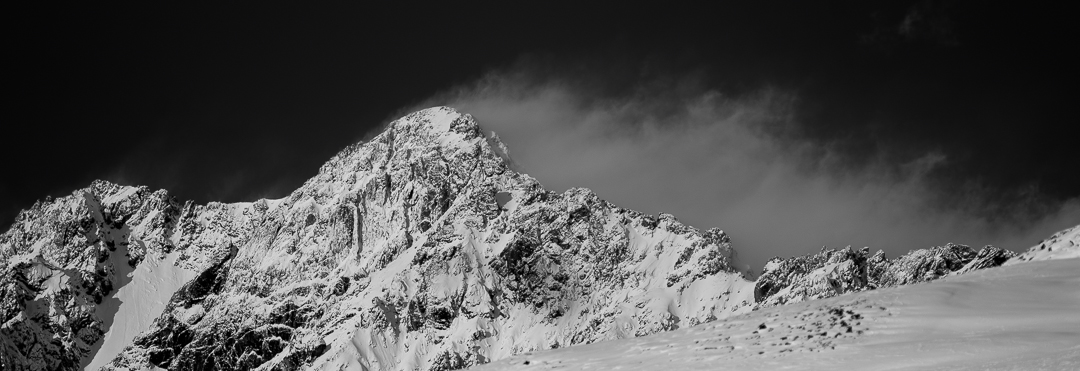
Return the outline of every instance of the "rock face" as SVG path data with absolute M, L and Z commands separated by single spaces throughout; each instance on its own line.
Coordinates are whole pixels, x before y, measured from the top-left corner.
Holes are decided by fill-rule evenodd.
M 145 188 L 123 187 L 103 182 L 95 182 L 90 186 L 64 198 L 37 204 L 21 213 L 10 229 L 0 236 L 0 258 L 5 264 L 0 267 L 0 363 L 7 369 L 76 369 L 106 331 L 104 318 L 113 319 L 104 310 L 110 307 L 110 297 L 127 279 L 127 275 L 147 254 L 164 253 L 172 249 L 176 242 L 168 232 L 185 223 L 184 218 L 191 205 L 182 206 L 162 191 L 150 192 Z
M 847 248 L 839 250 L 823 248 L 820 253 L 786 259 L 774 258 L 767 262 L 762 273 L 755 282 L 754 300 L 762 306 L 771 306 L 813 299 L 835 296 L 846 292 L 865 290 L 868 286 L 867 248 L 857 251 Z
M 979 269 L 999 266 L 1017 254 L 989 245 L 978 251 L 966 246 L 951 243 L 947 245 L 912 251 L 893 260 L 886 259 L 882 250 L 870 257 L 868 247 L 855 251 L 849 247 L 844 249 L 824 249 L 816 254 L 787 259 L 775 258 L 767 263 L 763 273 L 755 282 L 755 300 L 759 306 L 771 306 L 836 296 L 845 293 L 931 281 L 952 274 L 959 274 Z
M 545 190 L 536 180 L 515 170 L 504 146 L 493 133 L 485 136 L 473 118 L 443 106 L 416 112 L 394 122 L 373 140 L 346 148 L 321 167 L 317 175 L 286 198 L 242 203 L 180 203 L 164 192 L 97 182 L 66 197 L 40 203 L 22 213 L 0 240 L 0 366 L 5 370 L 143 369 L 156 367 L 183 370 L 309 369 L 432 370 L 458 369 L 530 351 L 645 335 L 685 327 L 773 305 L 934 279 L 949 274 L 999 265 L 1013 253 L 988 246 L 977 252 L 961 244 L 918 250 L 891 261 L 865 250 L 824 250 L 817 254 L 769 262 L 757 283 L 744 278 L 726 233 L 717 229 L 702 231 L 683 224 L 667 213 L 653 216 L 617 207 L 578 187 L 559 194 Z

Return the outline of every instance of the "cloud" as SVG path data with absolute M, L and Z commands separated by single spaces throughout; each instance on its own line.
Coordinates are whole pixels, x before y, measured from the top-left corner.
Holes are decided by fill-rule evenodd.
M 815 252 L 822 247 L 869 246 L 895 256 L 914 249 L 954 242 L 977 246 L 992 244 L 1016 250 L 1027 248 L 1050 234 L 1080 221 L 1080 200 L 1050 201 L 1031 191 L 1010 199 L 998 197 L 1001 193 L 977 182 L 962 184 L 941 181 L 933 175 L 950 167 L 948 152 L 932 151 L 908 157 L 894 156 L 888 143 L 870 161 L 839 150 L 845 139 L 823 140 L 803 136 L 797 108 L 799 97 L 793 92 L 766 86 L 746 94 L 730 95 L 698 86 L 696 75 L 636 77 L 612 83 L 629 88 L 612 94 L 611 83 L 579 69 L 569 73 L 523 63 L 511 69 L 490 73 L 477 81 L 449 90 L 424 102 L 418 106 L 449 105 L 475 116 L 484 128 L 498 133 L 521 168 L 553 191 L 584 186 L 617 205 L 650 213 L 667 212 L 698 228 L 720 227 L 729 233 L 743 261 L 757 271 L 771 256 L 791 256 Z

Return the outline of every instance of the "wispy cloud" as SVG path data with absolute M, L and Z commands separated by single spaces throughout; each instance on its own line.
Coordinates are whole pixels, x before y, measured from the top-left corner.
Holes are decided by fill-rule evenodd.
M 868 161 L 833 149 L 843 144 L 841 140 L 807 140 L 798 117 L 796 93 L 766 86 L 750 93 L 734 96 L 698 86 L 695 76 L 658 76 L 611 83 L 584 72 L 565 73 L 524 63 L 438 95 L 421 105 L 445 104 L 474 115 L 485 129 L 496 131 L 507 144 L 517 164 L 551 190 L 561 191 L 571 187 L 588 187 L 615 204 L 651 213 L 668 212 L 700 228 L 719 227 L 729 232 L 743 260 L 756 270 L 772 255 L 788 256 L 816 251 L 822 246 L 866 246 L 883 249 L 893 256 L 914 249 L 951 242 L 1022 249 L 1060 229 L 1080 222 L 1080 200 L 1047 203 L 1035 192 L 1014 199 L 1000 199 L 994 191 L 975 183 L 940 182 L 932 175 L 950 166 L 947 151 L 932 151 L 902 158 L 888 154 L 890 145 L 882 144 L 881 154 Z M 612 84 L 630 87 L 612 94 Z

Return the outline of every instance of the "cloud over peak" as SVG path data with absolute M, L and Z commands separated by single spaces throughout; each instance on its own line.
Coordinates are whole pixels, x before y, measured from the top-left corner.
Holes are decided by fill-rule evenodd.
M 800 119 L 798 92 L 767 86 L 737 95 L 703 87 L 697 74 L 657 74 L 609 83 L 610 76 L 534 65 L 527 60 L 513 68 L 488 74 L 475 82 L 453 88 L 426 101 L 420 105 L 448 105 L 474 115 L 484 128 L 498 133 L 522 168 L 551 190 L 562 191 L 571 187 L 588 187 L 615 204 L 651 213 L 668 212 L 699 228 L 721 227 L 729 232 L 744 261 L 757 268 L 774 255 L 787 256 L 814 252 L 822 246 L 869 246 L 895 255 L 914 249 L 951 242 L 1021 249 L 1058 230 L 1080 221 L 1080 201 L 1044 200 L 1036 192 L 1008 198 L 974 180 L 962 184 L 935 176 L 951 167 L 948 150 L 911 151 L 883 141 L 875 153 L 854 155 L 841 149 L 850 137 L 811 138 Z M 613 83 L 628 89 L 611 89 Z

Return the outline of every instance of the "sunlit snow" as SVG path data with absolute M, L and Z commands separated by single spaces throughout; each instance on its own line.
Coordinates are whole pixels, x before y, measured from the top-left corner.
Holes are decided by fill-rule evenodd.
M 101 346 L 85 370 L 96 370 L 114 358 L 125 346 L 130 345 L 138 334 L 148 329 L 155 319 L 161 314 L 172 295 L 186 283 L 196 276 L 197 272 L 181 268 L 175 265 L 177 252 L 161 258 L 149 256 L 135 269 L 130 272 L 129 282 L 118 289 L 114 295 L 97 307 L 98 317 L 108 317 L 106 322 L 111 324 L 105 334 L 102 341 L 94 346 Z M 126 261 L 113 266 L 127 267 Z M 113 254 L 120 257 L 123 254 Z
M 860 293 L 760 310 L 749 314 L 685 329 L 643 337 L 519 355 L 476 368 L 480 370 L 610 370 L 725 370 L 916 370 L 931 369 L 954 370 L 1080 370 L 1080 258 L 1025 263 L 983 270 L 928 283 Z

